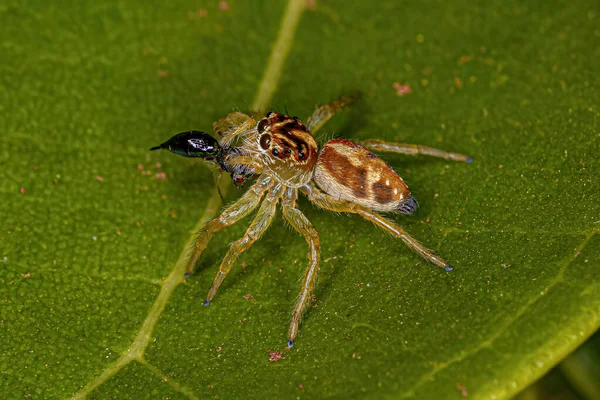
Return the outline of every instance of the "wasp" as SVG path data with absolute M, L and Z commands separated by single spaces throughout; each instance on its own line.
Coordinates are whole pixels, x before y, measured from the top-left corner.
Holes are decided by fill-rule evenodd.
M 251 178 L 256 178 L 250 187 L 236 202 L 225 208 L 219 216 L 206 223 L 198 233 L 187 266 L 188 276 L 215 233 L 237 222 L 258 208 L 255 216 L 242 238 L 232 243 L 223 260 L 203 304 L 209 306 L 226 276 L 239 256 L 262 236 L 273 221 L 277 207 L 281 207 L 284 219 L 306 240 L 308 247 L 308 263 L 301 282 L 300 292 L 292 311 L 288 334 L 288 348 L 294 345 L 302 317 L 315 286 L 321 255 L 319 234 L 297 205 L 298 195 L 302 194 L 320 208 L 330 211 L 357 214 L 378 226 L 400 240 L 426 260 L 448 271 L 453 269 L 446 261 L 421 244 L 400 226 L 381 214 L 412 214 L 418 206 L 407 185 L 398 173 L 374 152 L 391 152 L 412 155 L 427 155 L 455 161 L 472 162 L 471 158 L 465 155 L 419 145 L 389 142 L 373 139 L 358 143 L 343 139 L 332 139 L 319 148 L 313 135 L 338 112 L 357 99 L 357 94 L 344 96 L 318 108 L 304 123 L 298 118 L 271 111 L 261 118 L 238 112 L 230 113 L 213 124 L 218 140 L 204 132 L 194 131 L 180 133 L 164 143 L 151 149 L 165 149 L 185 157 L 198 157 L 217 165 L 230 175 L 238 187 Z

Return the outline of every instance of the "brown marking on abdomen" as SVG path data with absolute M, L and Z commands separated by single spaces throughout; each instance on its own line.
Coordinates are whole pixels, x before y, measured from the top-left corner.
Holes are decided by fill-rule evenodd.
M 361 198 L 367 197 L 368 193 L 368 171 L 363 167 L 358 167 L 352 164 L 349 158 L 339 152 L 332 147 L 325 147 L 319 156 L 319 160 L 330 175 L 339 184 L 349 188 L 356 197 Z
M 410 192 L 407 186 L 397 173 L 384 161 L 376 155 L 358 144 L 344 139 L 335 139 L 325 144 L 319 155 L 317 162 L 313 179 L 321 189 L 336 198 L 351 201 L 379 211 L 395 211 L 400 204 L 410 196 Z
M 372 195 L 377 202 L 383 205 L 394 201 L 394 195 L 393 188 L 385 184 L 385 178 L 382 178 L 378 181 L 373 183 L 371 186 Z

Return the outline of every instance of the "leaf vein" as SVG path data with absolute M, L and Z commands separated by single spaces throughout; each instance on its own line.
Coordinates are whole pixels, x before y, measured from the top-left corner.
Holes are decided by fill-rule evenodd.
M 194 394 L 192 390 L 181 384 L 171 378 L 167 378 L 165 374 L 158 368 L 150 363 L 144 359 L 139 360 L 144 366 L 148 368 L 150 372 L 168 384 L 172 388 L 176 391 L 185 395 L 189 398 L 193 400 L 197 400 L 200 398 Z
M 576 258 L 578 254 L 583 251 L 594 235 L 599 233 L 599 229 L 595 229 L 589 232 L 573 254 L 565 257 L 561 263 L 559 271 L 553 280 L 545 290 L 534 297 L 526 304 L 515 313 L 511 317 L 504 325 L 501 329 L 497 330 L 495 334 L 469 351 L 464 351 L 447 361 L 439 363 L 429 372 L 421 376 L 410 392 L 405 393 L 401 398 L 405 398 L 414 396 L 417 389 L 422 386 L 427 382 L 431 380 L 438 374 L 452 365 L 462 361 L 476 354 L 480 351 L 486 348 L 491 348 L 493 342 L 503 335 L 510 326 L 521 317 L 536 303 L 556 285 L 564 280 L 564 273 L 568 267 Z

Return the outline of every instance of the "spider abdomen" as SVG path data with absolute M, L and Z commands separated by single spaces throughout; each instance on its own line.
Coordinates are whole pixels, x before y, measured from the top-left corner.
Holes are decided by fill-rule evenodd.
M 386 212 L 397 211 L 409 214 L 415 210 L 417 205 L 404 181 L 385 161 L 359 144 L 343 139 L 335 139 L 326 143 L 319 154 L 316 165 L 313 179 L 322 190 L 338 199 L 350 201 L 364 206 L 373 210 Z

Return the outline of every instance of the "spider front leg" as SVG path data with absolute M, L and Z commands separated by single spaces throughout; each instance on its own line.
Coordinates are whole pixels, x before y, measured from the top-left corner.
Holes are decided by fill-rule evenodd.
M 338 112 L 352 103 L 360 97 L 360 92 L 355 92 L 348 95 L 344 95 L 333 101 L 318 108 L 313 113 L 306 121 L 306 128 L 314 134 Z
M 391 142 L 375 139 L 371 139 L 358 142 L 363 146 L 371 150 L 381 152 L 392 152 L 411 155 L 415 155 L 420 154 L 456 161 L 472 162 L 472 158 L 468 156 L 458 153 L 447 152 L 443 150 L 435 148 L 414 144 L 407 144 Z
M 304 236 L 309 248 L 308 256 L 309 262 L 302 281 L 301 290 L 293 310 L 288 335 L 288 347 L 292 347 L 297 334 L 300 321 L 316 282 L 320 259 L 320 241 L 318 233 L 303 213 L 295 207 L 295 202 L 297 198 L 297 190 L 289 188 L 284 194 L 283 207 L 283 216 L 292 226 L 297 232 Z
M 395 237 L 400 239 L 410 248 L 416 252 L 426 260 L 449 271 L 453 269 L 448 263 L 421 244 L 402 228 L 391 221 L 383 217 L 376 212 L 354 203 L 348 201 L 335 199 L 334 197 L 320 191 L 313 183 L 305 186 L 301 189 L 308 197 L 310 201 L 314 203 L 319 207 L 330 211 L 352 213 L 358 214 L 377 225 Z
M 249 119 L 252 118 L 248 115 L 240 112 L 231 112 L 213 123 L 213 127 L 216 134 L 223 136 L 229 132 L 236 130 L 236 128 L 240 126 Z
M 218 290 L 232 266 L 241 254 L 245 251 L 262 236 L 274 218 L 277 204 L 281 195 L 281 186 L 277 186 L 276 188 L 269 192 L 263 201 L 256 216 L 243 237 L 232 244 L 222 262 L 219 270 L 208 292 L 204 305 L 208 306 Z
M 265 177 L 256 181 L 242 197 L 232 205 L 223 211 L 220 216 L 206 223 L 198 233 L 186 270 L 186 276 L 189 276 L 193 270 L 196 262 L 209 243 L 215 233 L 228 226 L 238 221 L 247 215 L 257 207 L 264 193 L 269 189 L 271 182 L 271 178 Z
M 263 165 L 257 160 L 249 156 L 235 156 L 229 157 L 225 160 L 230 164 L 233 165 L 247 165 L 253 167 L 256 174 L 262 173 Z
M 251 129 L 256 125 L 256 121 L 248 115 L 240 112 L 233 112 L 218 120 L 213 125 L 216 133 L 221 137 L 220 144 L 224 147 L 230 146 L 237 136 Z

